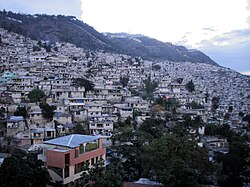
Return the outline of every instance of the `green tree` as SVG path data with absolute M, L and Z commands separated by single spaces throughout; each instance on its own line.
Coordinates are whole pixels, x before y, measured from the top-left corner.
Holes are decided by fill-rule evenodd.
M 242 118 L 243 116 L 244 118 L 244 114 L 241 110 L 238 115 Z
M 78 124 L 72 129 L 72 133 L 75 134 L 86 134 L 85 130 L 83 126 L 79 124 Z
M 86 92 L 90 91 L 94 89 L 94 84 L 90 81 L 84 78 L 75 78 L 77 79 L 73 79 L 72 84 L 73 86 L 78 87 L 84 87 L 85 89 L 84 97 L 86 97 Z
M 177 83 L 181 84 L 183 82 L 183 78 L 177 78 L 176 81 Z
M 113 147 L 113 148 L 120 156 L 124 162 L 122 163 L 124 168 L 125 173 L 124 174 L 125 179 L 129 181 L 135 180 L 141 178 L 143 175 L 143 162 L 142 158 L 143 146 L 144 145 L 150 142 L 153 138 L 149 133 L 139 130 L 135 130 L 131 128 L 119 128 L 117 132 L 116 131 L 112 137 L 112 141 L 116 143 Z
M 206 151 L 202 148 L 198 146 L 196 142 L 190 140 L 186 137 L 181 137 L 173 135 L 167 135 L 160 138 L 161 139 L 156 139 L 147 145 L 144 145 L 143 157 L 144 165 L 144 169 L 147 174 L 150 178 L 156 178 L 160 182 L 167 186 L 171 184 L 170 186 L 190 186 L 195 185 L 199 182 L 205 180 L 211 169 Z
M 166 126 L 166 121 L 159 119 L 153 119 L 151 118 L 146 120 L 140 125 L 139 130 L 140 130 L 144 131 L 152 135 L 154 139 L 155 138 L 159 138 L 168 132 L 168 130 Z
M 219 178 L 219 182 L 221 186 L 230 186 L 241 187 L 245 182 L 245 184 L 250 182 L 250 177 L 249 172 L 250 162 L 249 157 L 250 153 L 250 149 L 248 145 L 244 142 L 243 142 L 239 139 L 235 140 L 237 141 L 234 140 L 230 142 L 230 146 L 229 153 L 223 156 L 222 165 L 222 174 Z
M 213 113 L 217 110 L 215 109 L 218 109 L 220 102 L 220 101 L 219 97 L 216 97 L 216 96 L 212 98 L 212 108 L 211 109 Z
M 211 125 L 207 125 L 205 128 L 205 135 L 210 135 L 210 136 L 214 135 L 218 135 L 218 127 L 216 125 L 210 124 Z
M 152 66 L 153 71 L 159 71 L 161 68 L 161 66 L 157 64 Z
M 93 167 L 89 167 L 89 163 L 86 163 L 85 168 L 81 176 L 82 176 L 81 181 L 82 179 L 82 185 L 84 185 L 87 187 L 118 187 L 122 185 L 123 181 L 123 167 L 121 163 L 118 159 L 112 159 L 105 172 L 105 168 L 104 161 L 102 160 L 98 161 Z
M 162 182 L 165 185 L 163 186 L 174 187 L 193 187 L 198 186 L 198 176 L 196 170 L 191 168 L 181 160 L 175 160 L 169 164 L 160 174 L 158 177 L 158 180 Z
M 41 51 L 41 47 L 40 47 L 36 45 L 33 46 L 33 51 Z
M 228 111 L 230 113 L 232 113 L 233 109 L 233 106 L 229 106 Z
M 46 96 L 44 92 L 42 90 L 38 89 L 36 89 L 32 90 L 32 91 L 27 94 L 29 95 L 27 95 L 30 101 L 33 102 L 41 102 L 42 99 Z
M 250 114 L 248 114 L 243 117 L 243 121 L 247 121 L 250 126 Z
M 190 92 L 196 91 L 195 90 L 195 86 L 192 80 L 188 82 L 185 87 L 186 87 L 186 89 Z
M 5 115 L 6 111 L 4 107 L 1 107 L 0 110 L 0 118 L 1 120 L 5 119 Z
M 41 103 L 43 104 L 40 104 L 40 108 L 42 109 L 42 113 L 43 117 L 49 120 L 50 121 L 53 119 L 54 111 L 56 108 L 55 106 L 50 106 L 50 105 L 46 103 L 45 104 Z
M 123 87 L 127 87 L 129 81 L 129 77 L 123 76 L 125 77 L 120 77 L 120 83 L 121 83 Z
M 147 79 L 143 80 L 143 88 L 145 93 L 144 97 L 145 95 L 145 98 L 147 98 L 151 100 L 152 98 L 153 100 L 153 93 L 157 87 L 158 85 L 158 83 L 156 81 L 152 80 L 151 79 L 150 75 Z
M 15 116 L 23 116 L 25 120 L 27 118 L 28 114 L 26 107 L 24 107 L 18 106 L 15 112 L 14 113 Z
M 230 116 L 230 113 L 226 113 L 224 116 L 224 120 L 229 120 Z
M 51 52 L 51 45 L 50 44 L 46 44 L 46 43 L 42 46 L 45 48 L 46 52 Z
M 44 187 L 48 184 L 50 177 L 49 179 L 49 174 L 41 160 L 37 160 L 37 155 L 35 154 L 30 153 L 28 154 L 24 152 L 14 152 L 16 153 L 12 153 L 10 157 L 5 158 L 0 168 L 0 182 L 1 186 L 22 187 L 33 186 L 40 187 Z
M 166 111 L 169 111 L 173 113 L 176 113 L 177 109 L 180 105 L 179 101 L 175 98 L 170 98 L 166 99 L 159 97 L 161 98 L 157 98 L 154 104 L 158 104 L 164 107 Z

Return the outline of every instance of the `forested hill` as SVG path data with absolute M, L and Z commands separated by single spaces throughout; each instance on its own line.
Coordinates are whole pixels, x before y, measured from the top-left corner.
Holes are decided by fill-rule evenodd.
M 59 42 L 68 42 L 74 44 L 79 47 L 92 50 L 103 50 L 111 52 L 126 54 L 134 56 L 139 56 L 145 59 L 152 60 L 186 61 L 217 65 L 216 63 L 203 53 L 197 50 L 189 50 L 182 46 L 177 46 L 170 43 L 166 43 L 141 35 L 131 35 L 123 33 L 119 33 L 113 34 L 109 33 L 103 34 L 98 32 L 94 28 L 72 16 L 54 15 L 37 15 L 19 14 L 8 11 L 0 11 L 0 27 L 13 32 L 38 40 L 48 41 L 52 43 Z

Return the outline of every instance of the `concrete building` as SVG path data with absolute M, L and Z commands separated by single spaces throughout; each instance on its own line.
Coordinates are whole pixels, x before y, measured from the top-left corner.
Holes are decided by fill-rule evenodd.
M 65 136 L 46 141 L 43 143 L 44 145 L 43 155 L 40 155 L 40 159 L 44 161 L 47 167 L 50 174 L 52 181 L 50 182 L 54 183 L 57 181 L 62 181 L 62 184 L 67 187 L 72 186 L 76 186 L 79 182 L 85 163 L 89 161 L 90 167 L 101 159 L 106 160 L 106 148 L 102 148 L 102 140 L 100 136 L 93 136 L 85 135 L 73 134 L 71 135 Z

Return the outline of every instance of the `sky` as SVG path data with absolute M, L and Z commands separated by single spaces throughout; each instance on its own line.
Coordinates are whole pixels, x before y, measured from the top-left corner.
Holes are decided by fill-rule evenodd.
M 200 50 L 209 56 L 220 65 L 230 68 L 243 73 L 250 72 L 250 35 L 250 0 L 35 0 L 0 0 L 0 9 L 11 10 L 15 12 L 28 13 L 32 14 L 36 13 L 57 14 L 73 15 L 90 25 L 100 32 L 125 32 L 133 34 L 142 34 L 166 42 L 170 42 L 190 48 L 195 48 Z

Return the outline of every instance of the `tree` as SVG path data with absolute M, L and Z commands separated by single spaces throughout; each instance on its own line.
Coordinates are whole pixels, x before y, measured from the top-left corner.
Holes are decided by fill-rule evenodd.
M 54 46 L 54 51 L 58 52 L 59 51 L 57 45 L 55 48 Z
M 198 186 L 198 176 L 196 170 L 191 168 L 181 160 L 175 160 L 169 164 L 162 172 L 160 176 L 157 177 L 159 178 L 158 180 L 162 182 L 165 185 L 163 186 L 173 187 L 177 187 L 175 186 L 182 187 L 193 187 Z
M 51 45 L 46 43 L 42 46 L 45 48 L 46 52 L 51 52 Z
M 183 82 L 183 78 L 177 78 L 176 81 L 177 83 L 181 84 Z
M 46 96 L 44 92 L 42 90 L 38 89 L 36 89 L 32 90 L 32 91 L 27 94 L 29 95 L 27 95 L 30 101 L 33 102 L 39 102 Z
M 79 124 L 77 124 L 74 128 L 73 126 L 72 133 L 75 134 L 85 134 L 85 130 L 83 126 Z
M 198 146 L 196 142 L 190 140 L 186 137 L 181 137 L 173 135 L 167 135 L 157 139 L 153 140 L 151 143 L 144 145 L 143 157 L 144 165 L 143 163 L 145 173 L 151 178 L 155 178 L 166 186 L 180 186 L 195 186 L 199 181 L 204 180 L 211 170 L 206 151 L 202 148 Z M 155 160 L 157 157 L 157 161 Z
M 104 161 L 102 160 L 98 161 L 93 167 L 89 167 L 89 163 L 86 163 L 86 165 L 84 171 L 81 176 L 82 176 L 82 184 L 87 186 L 88 187 L 117 187 L 122 185 L 123 181 L 123 171 L 124 173 L 123 167 L 119 159 L 111 159 L 110 163 L 107 167 L 106 172 L 104 168 L 105 168 Z
M 42 109 L 42 113 L 43 117 L 49 120 L 50 121 L 53 119 L 54 111 L 56 108 L 55 106 L 50 106 L 50 105 L 46 103 L 44 104 L 40 104 L 40 108 Z
M 166 100 L 165 107 L 167 111 L 171 111 L 172 113 L 176 113 L 177 109 L 180 105 L 179 101 L 175 98 L 170 98 Z
M 18 106 L 15 112 L 14 113 L 15 116 L 23 116 L 24 119 L 26 119 L 28 115 L 28 113 L 26 107 L 24 107 Z
M 161 66 L 157 64 L 155 66 L 154 64 L 152 68 L 153 70 L 154 71 L 159 71 L 161 68 Z
M 213 113 L 214 113 L 219 106 L 220 101 L 219 97 L 213 97 L 212 100 L 212 108 L 211 109 Z
M 209 96 L 208 92 L 207 91 L 205 94 L 205 101 L 207 104 Z
M 177 109 L 180 105 L 179 101 L 175 98 L 170 98 L 166 99 L 162 98 L 157 98 L 155 102 L 155 104 L 158 104 L 164 107 L 165 109 L 165 110 L 169 111 L 173 113 L 177 113 L 176 112 Z
M 244 113 L 241 111 L 240 110 L 239 115 L 242 119 L 244 117 Z
M 155 138 L 159 138 L 165 134 L 166 134 L 168 130 L 166 126 L 166 122 L 164 120 L 158 119 L 148 119 L 146 120 L 140 125 L 139 130 L 141 130 L 146 132 L 150 134 Z
M 90 91 L 94 89 L 94 84 L 90 81 L 84 78 L 75 78 L 77 79 L 73 79 L 72 84 L 73 86 L 78 87 L 83 87 L 85 88 L 84 97 L 86 97 L 86 92 Z
M 145 86 L 143 86 L 145 94 L 145 98 L 149 98 L 150 100 L 153 99 L 153 93 L 157 87 L 158 85 L 158 83 L 156 81 L 152 80 L 151 79 L 150 75 L 147 79 L 143 80 L 143 85 Z
M 36 45 L 33 46 L 33 51 L 41 51 L 41 47 L 40 47 Z
M 243 121 L 247 121 L 250 126 L 250 114 L 248 114 L 243 117 Z
M 222 163 L 222 174 L 219 178 L 219 184 L 222 186 L 233 186 L 237 187 L 244 186 L 243 184 L 249 183 L 250 181 L 249 169 L 250 163 L 249 157 L 250 153 L 250 149 L 248 145 L 240 139 L 237 138 L 230 142 L 230 146 L 229 153 L 223 156 Z
M 224 116 L 224 120 L 229 120 L 230 116 L 230 113 L 226 113 Z
M 229 106 L 228 111 L 230 113 L 232 113 L 233 109 L 233 106 Z
M 116 143 L 112 148 L 118 153 L 120 158 L 125 161 L 122 164 L 124 168 L 125 173 L 124 174 L 125 180 L 132 181 L 130 180 L 135 180 L 141 178 L 143 175 L 143 162 L 142 158 L 143 146 L 144 145 L 152 141 L 153 137 L 148 133 L 141 130 L 134 130 L 131 128 L 119 128 L 117 132 L 116 131 L 112 137 L 112 141 Z
M 33 153 L 28 153 L 22 152 L 18 151 L 20 152 L 15 152 L 11 154 L 12 155 L 6 158 L 5 158 L 0 168 L 0 182 L 1 186 L 21 187 L 34 186 L 40 187 L 44 187 L 48 184 L 50 177 L 49 179 L 49 174 L 41 160 L 37 160 L 37 155 Z
M 5 119 L 5 115 L 6 111 L 4 107 L 1 107 L 0 110 L 0 120 L 1 120 Z
M 216 125 L 210 124 L 211 125 L 207 125 L 205 128 L 205 135 L 210 135 L 210 136 L 214 135 L 218 135 L 218 127 Z
M 190 81 L 186 84 L 186 89 L 190 92 L 196 91 L 195 90 L 195 86 L 192 80 Z
M 125 77 L 120 77 L 120 83 L 121 83 L 123 87 L 127 87 L 129 81 L 129 77 L 123 76 Z

